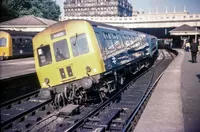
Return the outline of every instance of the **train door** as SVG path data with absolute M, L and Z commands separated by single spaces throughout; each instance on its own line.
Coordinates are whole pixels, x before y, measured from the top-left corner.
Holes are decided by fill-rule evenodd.
M 98 42 L 99 48 L 100 48 L 103 59 L 106 59 L 106 55 L 105 46 L 104 47 L 103 42 L 100 32 L 95 32 L 96 37 Z

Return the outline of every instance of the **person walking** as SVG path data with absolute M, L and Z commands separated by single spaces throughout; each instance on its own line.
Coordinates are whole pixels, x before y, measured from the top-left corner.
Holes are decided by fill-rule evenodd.
M 194 38 L 190 46 L 191 51 L 192 63 L 196 63 L 197 61 L 197 55 L 198 49 L 198 45 L 199 44 L 195 43 L 195 39 Z

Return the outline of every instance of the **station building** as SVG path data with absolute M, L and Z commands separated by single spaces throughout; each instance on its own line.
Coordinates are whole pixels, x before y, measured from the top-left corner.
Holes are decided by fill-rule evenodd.
M 124 16 L 124 17 L 128 16 L 132 16 L 132 5 L 127 1 L 129 0 L 65 0 L 64 5 L 64 15 L 65 17 L 76 16 L 113 16 Z
M 31 32 L 40 32 L 53 24 L 57 23 L 58 22 L 53 20 L 37 17 L 33 15 L 27 15 L 25 16 L 24 16 L 10 20 L 3 22 L 0 23 L 0 30 L 9 30 L 14 31 Z

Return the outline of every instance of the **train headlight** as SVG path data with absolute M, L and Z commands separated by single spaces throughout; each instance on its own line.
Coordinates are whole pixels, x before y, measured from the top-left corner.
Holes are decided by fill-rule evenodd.
M 51 87 L 49 86 L 50 80 L 47 78 L 45 78 L 43 84 L 42 82 L 43 87 Z
M 86 66 L 86 70 L 87 72 L 91 72 L 91 68 L 88 66 Z
M 81 85 L 84 89 L 88 89 L 92 87 L 93 81 L 92 83 L 92 79 L 88 78 L 85 78 L 81 79 Z
M 50 80 L 47 78 L 45 78 L 44 81 L 46 84 L 49 84 Z

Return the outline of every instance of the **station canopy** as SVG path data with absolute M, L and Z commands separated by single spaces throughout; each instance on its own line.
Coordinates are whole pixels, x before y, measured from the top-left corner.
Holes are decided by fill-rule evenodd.
M 22 31 L 35 32 L 39 32 L 43 30 L 53 24 L 57 23 L 58 22 L 53 20 L 37 17 L 33 15 L 27 15 L 25 16 L 24 16 L 10 20 L 3 22 L 0 23 L 0 30 L 5 30 Z
M 188 25 L 185 24 L 181 26 L 174 29 L 168 32 L 170 32 L 170 35 L 180 36 L 189 35 L 196 35 L 200 34 L 200 30 L 198 28 L 192 27 Z

